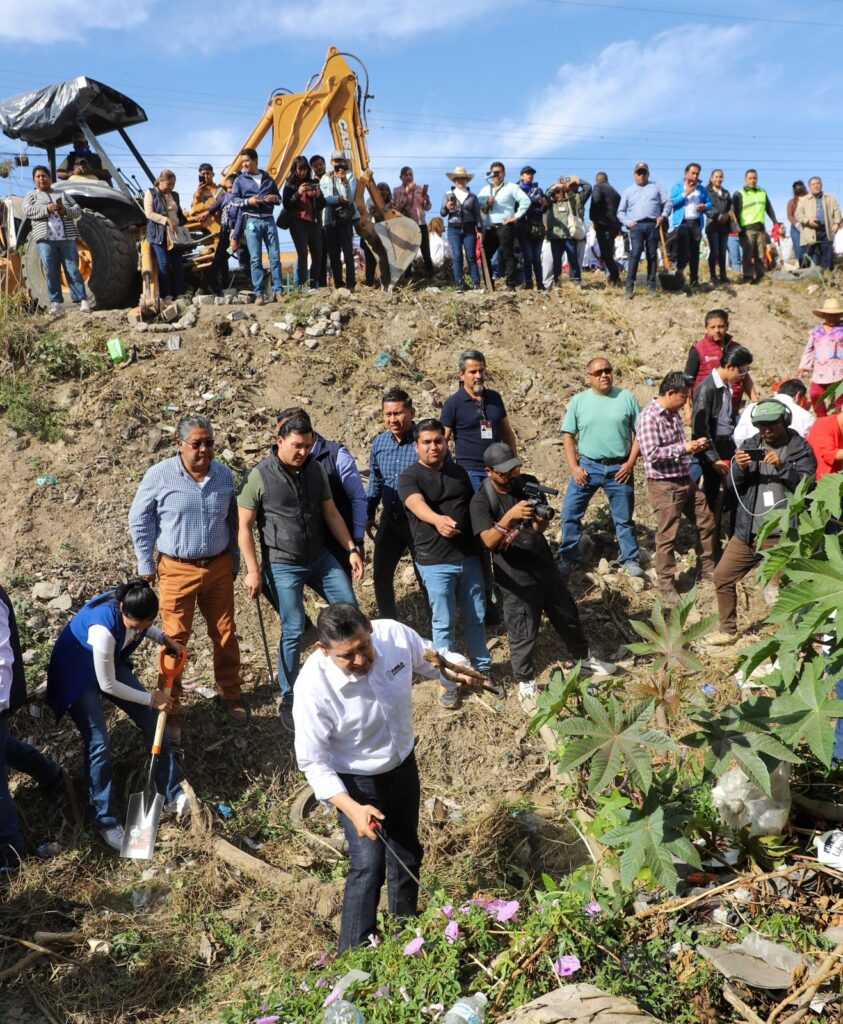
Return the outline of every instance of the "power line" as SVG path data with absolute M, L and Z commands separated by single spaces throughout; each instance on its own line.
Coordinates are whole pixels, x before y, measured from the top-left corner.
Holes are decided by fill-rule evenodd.
M 780 19 L 746 15 L 716 13 L 709 11 L 663 8 L 634 5 L 623 5 L 604 3 L 597 0 L 537 0 L 540 2 L 557 6 L 570 6 L 613 10 L 621 12 L 640 12 L 693 18 L 697 20 L 701 18 L 713 18 L 730 21 L 775 24 L 787 26 L 801 26 L 831 28 L 843 28 L 843 23 L 834 23 L 804 20 Z

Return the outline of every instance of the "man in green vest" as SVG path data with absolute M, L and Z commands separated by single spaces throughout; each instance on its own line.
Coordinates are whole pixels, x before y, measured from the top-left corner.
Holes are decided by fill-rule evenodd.
M 742 251 L 742 267 L 744 280 L 749 280 L 751 284 L 757 284 L 762 278 L 764 271 L 764 253 L 767 240 L 767 236 L 764 225 L 765 213 L 775 225 L 778 221 L 766 191 L 757 186 L 758 174 L 755 169 L 746 170 L 744 187 L 734 193 L 733 200 L 733 207 L 740 230 L 740 239 Z

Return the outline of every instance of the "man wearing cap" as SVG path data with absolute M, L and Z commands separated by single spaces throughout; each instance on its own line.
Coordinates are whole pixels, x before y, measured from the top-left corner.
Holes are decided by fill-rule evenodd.
M 464 167 L 458 166 L 452 171 L 445 174 L 453 182 L 453 188 L 445 193 L 439 215 L 447 219 L 447 234 L 452 253 L 452 270 L 457 291 L 465 291 L 463 275 L 463 256 L 468 267 L 472 283 L 475 288 L 480 288 L 480 278 L 476 255 L 477 237 L 482 231 L 482 208 L 477 196 L 470 191 L 469 183 L 473 177 Z
M 673 204 L 667 192 L 661 185 L 649 181 L 649 165 L 640 161 L 634 168 L 634 184 L 626 189 L 622 195 L 617 213 L 619 220 L 628 229 L 630 241 L 630 253 L 625 292 L 627 298 L 632 299 L 641 254 L 646 250 L 647 266 L 647 288 L 649 296 L 655 295 L 659 229 L 672 212 Z
M 536 172 L 529 164 L 521 169 L 519 186 L 530 201 L 530 205 L 525 216 L 517 222 L 517 236 L 522 255 L 525 279 L 524 287 L 528 290 L 532 290 L 534 275 L 536 291 L 544 291 L 541 261 L 542 246 L 545 235 L 543 219 L 547 203 L 544 192 L 534 179 Z
M 803 479 L 813 477 L 816 469 L 816 461 L 808 443 L 791 428 L 791 411 L 775 398 L 758 402 L 752 415 L 752 423 L 758 430 L 735 453 L 725 482 L 736 496 L 735 531 L 725 548 L 714 572 L 720 630 L 705 639 L 710 646 L 729 646 L 737 640 L 737 582 L 763 559 L 756 549 L 756 537 L 763 520 L 769 513 L 785 507 L 789 496 Z M 779 531 L 774 531 L 763 542 L 763 547 L 775 546 Z
M 67 180 L 72 181 L 96 181 L 100 180 L 99 176 L 95 172 L 92 167 L 89 158 L 86 154 L 80 153 L 72 157 L 72 168 Z
M 833 253 L 834 237 L 843 224 L 843 215 L 837 200 L 832 194 L 823 191 L 822 178 L 815 176 L 808 181 L 809 192 L 798 200 L 795 212 L 795 217 L 799 225 L 801 247 L 808 252 L 813 262 L 829 270 L 833 269 Z
M 500 161 L 492 162 L 487 175 L 487 183 L 480 192 L 478 197 L 484 212 L 484 229 L 483 242 L 486 259 L 490 264 L 495 254 L 499 249 L 507 288 L 513 291 L 517 286 L 516 274 L 517 268 L 515 252 L 516 223 L 526 216 L 531 204 L 530 198 L 518 185 L 505 181 L 505 166 Z
M 796 377 L 781 382 L 774 388 L 775 398 L 790 410 L 792 417 L 790 425 L 801 437 L 806 438 L 816 418 L 809 408 L 808 394 L 806 385 Z M 752 423 L 751 416 L 759 402 L 755 401 L 748 404 L 742 411 L 733 435 L 733 441 L 737 447 L 741 447 L 757 430 Z
M 592 655 L 582 629 L 576 605 L 555 565 L 552 553 L 544 536 L 550 521 L 536 513 L 533 502 L 525 498 L 523 487 L 525 481 L 538 483 L 534 476 L 521 473 L 522 462 L 505 443 L 494 443 L 485 449 L 486 479 L 472 499 L 470 508 L 472 531 L 492 553 L 496 582 L 501 590 L 504 621 L 508 635 L 513 673 L 519 685 L 519 699 L 527 711 L 532 710 L 532 699 L 537 695 L 533 655 L 543 611 L 575 660 L 580 661 L 585 670 L 595 675 L 611 675 L 616 667 Z
M 592 497 L 602 487 L 609 503 L 618 541 L 622 571 L 633 577 L 643 577 L 634 523 L 634 466 L 640 453 L 634 427 L 641 409 L 630 391 L 614 386 L 612 365 L 606 357 L 599 356 L 590 360 L 586 368 L 589 389 L 574 395 L 568 406 L 561 427 L 570 477 L 564 500 L 562 516 L 562 541 L 559 552 L 560 570 L 565 576 L 579 561 L 579 545 L 582 521 Z

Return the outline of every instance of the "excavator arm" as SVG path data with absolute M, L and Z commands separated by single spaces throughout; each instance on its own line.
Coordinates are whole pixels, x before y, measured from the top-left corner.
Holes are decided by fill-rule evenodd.
M 226 173 L 239 171 L 239 153 L 246 148 L 257 149 L 270 132 L 271 146 L 265 169 L 281 188 L 289 174 L 295 157 L 302 153 L 323 119 L 328 120 L 335 148 L 346 154 L 358 183 L 354 199 L 360 216 L 357 228 L 378 257 L 383 273 L 388 269 L 391 278 L 396 281 L 414 259 L 420 240 L 420 229 L 414 221 L 385 206 L 369 166 L 369 157 L 366 141 L 365 104 L 368 94 L 361 89 L 358 76 L 346 60 L 346 55 L 331 47 L 320 72 L 312 77 L 303 91 L 296 94 L 280 89 L 271 95 L 261 118 L 229 164 Z M 375 225 L 369 214 L 366 201 L 367 193 L 383 221 Z M 206 230 L 219 231 L 212 222 L 205 225 Z

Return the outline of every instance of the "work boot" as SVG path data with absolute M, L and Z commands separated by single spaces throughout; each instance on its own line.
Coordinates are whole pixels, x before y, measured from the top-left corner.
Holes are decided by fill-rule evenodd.
M 262 295 L 256 295 L 254 302 L 255 305 L 261 306 L 265 304 L 265 297 Z
M 293 716 L 293 694 L 287 694 L 280 698 L 277 705 L 277 714 L 283 728 L 290 733 L 295 733 L 295 728 Z
M 738 636 L 737 632 L 728 632 L 719 630 L 703 638 L 703 642 L 708 646 L 717 647 L 725 647 L 734 645 L 737 642 Z
M 629 300 L 633 300 L 633 295 L 634 293 L 632 288 L 628 287 L 625 290 L 625 298 Z

